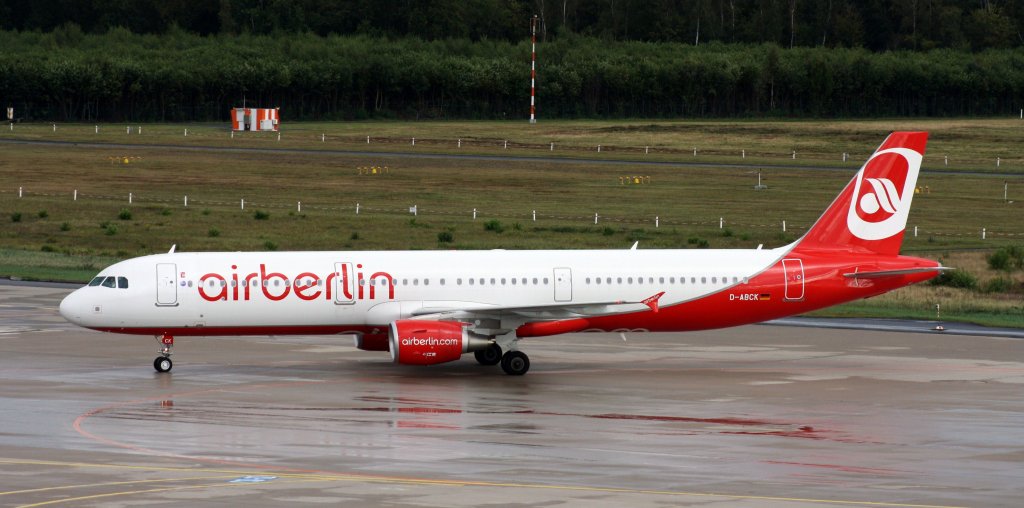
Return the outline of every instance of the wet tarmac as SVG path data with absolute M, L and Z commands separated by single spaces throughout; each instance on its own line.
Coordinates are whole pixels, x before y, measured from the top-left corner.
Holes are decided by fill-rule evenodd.
M 356 351 L 346 337 L 181 338 L 176 342 L 174 372 L 157 375 L 151 365 L 158 344 L 151 338 L 98 333 L 64 323 L 55 310 L 67 288 L 0 285 L 0 505 L 19 506 L 325 506 L 1020 506 L 1024 494 L 1024 341 L 1013 338 L 940 334 L 923 327 L 920 333 L 771 325 L 684 334 L 582 334 L 523 341 L 534 366 L 525 377 L 512 377 L 469 360 L 421 369 L 392 365 L 387 354 Z

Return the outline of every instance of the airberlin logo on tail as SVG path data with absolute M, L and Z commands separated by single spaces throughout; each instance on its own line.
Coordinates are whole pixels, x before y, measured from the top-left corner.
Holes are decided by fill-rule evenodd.
M 875 153 L 857 176 L 847 219 L 848 228 L 857 237 L 864 240 L 881 240 L 897 234 L 904 230 L 923 156 L 914 150 L 903 148 L 890 148 Z

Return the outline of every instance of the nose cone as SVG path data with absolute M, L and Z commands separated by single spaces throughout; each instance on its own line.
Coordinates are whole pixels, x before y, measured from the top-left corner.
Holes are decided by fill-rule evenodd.
M 86 314 L 86 305 L 82 294 L 82 290 L 75 290 L 61 301 L 59 308 L 60 315 L 70 322 L 82 327 L 83 318 Z

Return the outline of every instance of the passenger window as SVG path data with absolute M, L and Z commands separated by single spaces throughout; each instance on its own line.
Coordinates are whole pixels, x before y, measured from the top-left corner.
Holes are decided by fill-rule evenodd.
M 606 284 L 610 284 L 612 283 L 612 279 L 611 277 L 607 277 L 606 280 Z
M 543 284 L 546 285 L 550 282 L 549 281 L 547 277 L 543 278 Z
M 696 277 L 691 277 L 690 280 L 691 284 L 695 284 L 696 282 Z
M 414 286 L 418 286 L 419 284 L 419 280 L 418 278 L 414 278 L 413 280 L 413 284 Z
M 189 288 L 193 287 L 193 281 L 191 280 L 189 280 L 187 284 Z
M 445 285 L 445 280 L 443 277 L 441 280 L 440 278 L 440 283 L 442 286 Z
M 484 278 L 480 278 L 478 282 L 479 282 L 479 285 L 485 285 L 486 281 Z
M 712 284 L 716 284 L 717 282 L 717 277 L 712 277 Z
M 476 279 L 470 278 L 468 280 L 469 285 L 474 285 L 474 280 Z
M 517 279 L 512 277 L 510 281 L 512 285 L 516 285 L 517 283 Z
M 88 284 L 88 286 L 93 287 L 98 286 L 103 282 L 104 278 L 105 277 L 95 277 L 95 278 L 91 280 Z
M 428 278 L 426 279 L 424 279 L 424 286 L 429 285 L 429 283 L 430 283 Z
M 114 288 L 116 287 L 116 281 L 114 277 L 110 276 L 108 276 L 103 280 L 102 285 L 103 287 Z
M 701 282 L 702 284 L 706 284 L 707 282 L 707 278 L 705 277 L 701 277 Z
M 528 283 L 528 279 L 525 277 L 524 277 L 521 279 L 522 285 L 527 285 Z
M 634 278 L 631 277 L 627 278 L 627 280 L 628 284 L 632 284 L 633 283 L 633 279 Z
M 620 284 L 622 284 L 622 278 L 620 277 L 617 278 L 617 283 Z
M 538 280 L 537 278 L 533 278 L 532 281 L 533 284 L 536 285 L 538 284 Z
M 600 285 L 601 283 L 601 277 L 600 279 L 599 277 L 595 279 L 596 284 Z
M 128 279 L 125 277 L 118 277 L 117 280 L 119 289 L 126 289 L 129 287 L 128 284 Z
M 585 280 L 586 284 L 588 284 L 589 285 L 591 281 L 589 277 L 588 276 Z
M 501 285 L 505 285 L 506 283 L 506 278 L 501 278 L 500 281 Z
M 495 278 L 491 278 L 490 280 L 490 284 L 492 285 L 496 285 L 496 280 Z
M 665 283 L 665 279 L 664 277 L 660 277 L 659 280 L 659 284 L 663 284 Z

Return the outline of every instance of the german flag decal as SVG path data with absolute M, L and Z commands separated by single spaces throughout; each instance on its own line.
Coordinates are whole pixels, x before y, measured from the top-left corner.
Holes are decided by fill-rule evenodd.
M 759 294 L 759 300 L 762 301 L 767 301 L 771 300 L 771 294 L 769 293 L 762 293 L 764 294 Z

